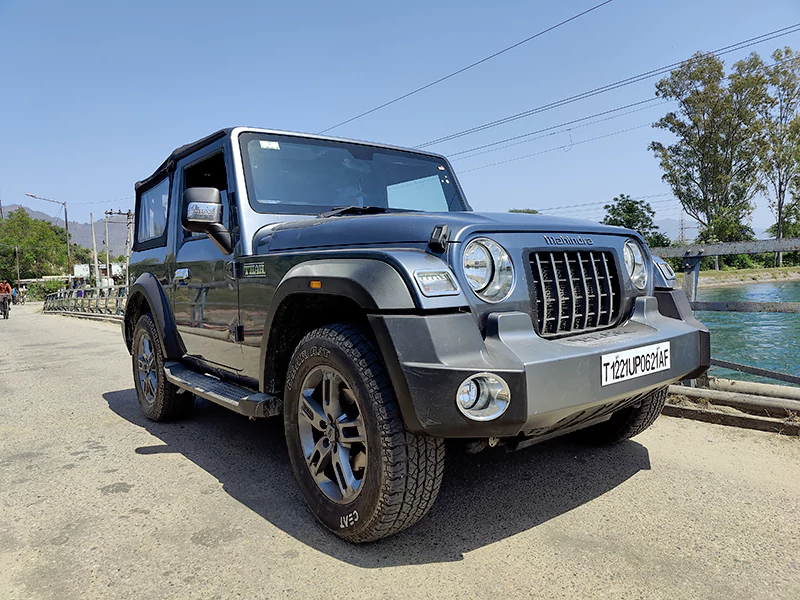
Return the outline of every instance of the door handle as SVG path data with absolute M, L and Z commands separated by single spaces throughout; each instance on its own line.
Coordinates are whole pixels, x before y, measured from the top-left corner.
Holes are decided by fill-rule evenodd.
M 181 268 L 175 270 L 174 277 L 174 282 L 179 285 L 187 285 L 191 279 L 191 274 L 189 268 Z

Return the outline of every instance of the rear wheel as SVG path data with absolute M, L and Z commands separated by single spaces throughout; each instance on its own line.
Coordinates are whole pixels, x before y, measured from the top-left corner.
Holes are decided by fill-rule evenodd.
M 140 406 L 146 417 L 154 421 L 167 421 L 187 414 L 194 403 L 194 395 L 184 391 L 167 381 L 164 372 L 164 359 L 161 348 L 160 336 L 157 327 L 150 313 L 141 316 L 134 329 L 132 358 L 135 386 Z
M 406 429 L 383 363 L 369 338 L 358 328 L 348 325 L 332 325 L 313 330 L 299 343 L 289 364 L 284 400 L 284 420 L 290 460 L 301 491 L 311 511 L 326 527 L 341 537 L 353 542 L 373 541 L 396 533 L 412 525 L 426 514 L 435 501 L 442 480 L 444 461 L 444 440 L 415 435 Z
M 664 387 L 650 392 L 634 405 L 615 412 L 610 419 L 597 425 L 587 428 L 585 433 L 593 443 L 602 444 L 612 444 L 620 442 L 639 434 L 652 425 L 660 414 L 666 402 L 668 388 Z

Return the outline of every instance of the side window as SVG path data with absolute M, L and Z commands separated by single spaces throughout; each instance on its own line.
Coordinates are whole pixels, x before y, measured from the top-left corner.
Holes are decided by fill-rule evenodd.
M 141 194 L 137 214 L 138 223 L 137 230 L 137 239 L 139 243 L 160 238 L 166 233 L 169 197 L 169 178 L 165 178 L 158 184 Z
M 211 156 L 194 163 L 184 168 L 182 193 L 190 187 L 206 187 L 217 188 L 220 192 L 223 208 L 223 225 L 230 230 L 230 215 L 227 186 L 228 181 L 223 152 L 219 152 Z M 206 237 L 201 234 L 193 234 L 184 229 L 184 239 L 195 237 Z

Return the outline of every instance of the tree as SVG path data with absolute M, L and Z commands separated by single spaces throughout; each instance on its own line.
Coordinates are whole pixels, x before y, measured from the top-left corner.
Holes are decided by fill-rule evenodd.
M 21 208 L 9 213 L 4 220 L 0 221 L 0 276 L 6 277 L 10 280 L 16 280 L 16 252 L 15 248 L 19 248 L 20 277 L 25 278 L 36 277 L 63 272 L 66 266 L 66 239 L 64 230 L 45 221 L 33 219 Z M 63 238 L 59 233 L 64 233 Z
M 512 213 L 536 214 L 540 214 L 538 210 L 526 208 L 522 209 L 510 209 L 509 212 Z
M 786 233 L 784 225 L 786 201 L 790 185 L 800 176 L 800 56 L 788 47 L 776 50 L 771 56 L 774 62 L 771 66 L 759 65 L 762 73 L 767 82 L 767 96 L 762 108 L 762 118 L 765 141 L 760 157 L 760 168 L 772 195 L 770 199 L 770 208 L 777 219 L 772 234 L 776 239 L 782 239 Z M 777 252 L 775 262 L 776 266 L 782 266 L 782 253 Z
M 655 213 L 650 204 L 642 200 L 635 199 L 625 194 L 621 194 L 612 200 L 612 203 L 604 206 L 606 214 L 601 223 L 632 229 L 640 233 L 651 247 L 665 247 L 671 244 L 670 240 L 653 221 Z
M 747 235 L 747 222 L 754 208 L 751 201 L 760 189 L 758 158 L 763 140 L 759 132 L 759 110 L 764 101 L 766 92 L 764 77 L 759 71 L 757 56 L 753 55 L 735 64 L 733 73 L 726 78 L 723 62 L 713 55 L 699 53 L 656 84 L 656 97 L 677 101 L 678 111 L 670 112 L 653 126 L 670 132 L 678 138 L 669 146 L 655 140 L 649 147 L 659 160 L 664 174 L 662 178 L 669 185 L 687 213 L 701 223 L 704 235 L 723 241 L 738 241 Z
M 783 236 L 786 237 L 800 238 L 800 177 L 794 181 L 793 199 L 784 206 L 784 213 L 782 223 Z M 800 252 L 792 252 L 783 257 L 787 259 L 790 263 L 795 265 L 800 264 Z M 767 229 L 767 233 L 773 237 L 778 238 L 778 224 L 777 222 Z

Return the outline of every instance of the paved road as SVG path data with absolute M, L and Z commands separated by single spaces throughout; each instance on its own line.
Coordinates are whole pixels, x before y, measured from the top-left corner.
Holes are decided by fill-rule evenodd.
M 35 305 L 13 310 L 11 321 L 0 321 L 0 598 L 421 598 L 800 598 L 800 441 L 771 435 L 663 417 L 641 437 L 611 449 L 589 449 L 575 440 L 556 441 L 513 454 L 490 452 L 472 457 L 451 453 L 439 502 L 425 521 L 401 535 L 369 546 L 348 546 L 321 529 L 304 507 L 289 470 L 279 421 L 251 422 L 208 403 L 199 403 L 194 418 L 177 424 L 153 424 L 141 417 L 132 388 L 129 360 L 116 325 L 35 313 Z

